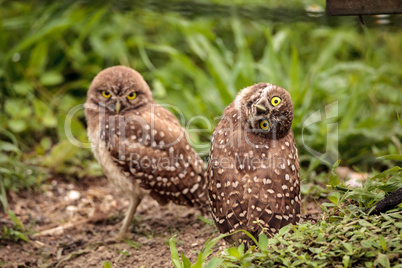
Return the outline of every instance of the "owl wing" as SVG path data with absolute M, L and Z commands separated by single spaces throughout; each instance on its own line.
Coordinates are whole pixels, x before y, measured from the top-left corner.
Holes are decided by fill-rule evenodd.
M 207 199 L 205 192 L 206 183 L 202 159 L 197 154 L 187 141 L 187 132 L 182 128 L 173 114 L 159 105 L 152 105 L 123 116 L 109 117 L 109 125 L 113 125 L 111 121 L 115 120 L 115 128 L 109 127 L 112 131 L 107 137 L 109 137 L 107 144 L 108 149 L 116 164 L 128 178 L 134 181 L 143 188 L 150 190 L 150 194 L 161 204 L 172 201 L 178 204 L 189 206 L 205 206 Z
M 246 228 L 252 232 L 261 231 L 254 222 L 258 220 L 263 227 L 267 227 L 269 232 L 274 233 L 287 224 L 298 222 L 300 210 L 299 168 L 296 149 L 289 147 L 294 146 L 293 137 L 288 136 L 282 140 L 274 140 L 268 144 L 268 149 L 265 145 L 255 151 L 257 158 L 263 160 L 255 169 L 251 166 L 247 173 L 250 178 L 244 188 L 244 199 L 248 201 Z M 293 158 L 287 158 L 292 153 Z

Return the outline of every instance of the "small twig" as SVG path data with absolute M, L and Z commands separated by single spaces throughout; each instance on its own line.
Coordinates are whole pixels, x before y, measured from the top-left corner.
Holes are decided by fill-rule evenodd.
M 357 223 L 361 220 L 359 219 L 360 220 L 356 220 L 347 224 L 344 225 L 344 227 L 356 224 Z
M 106 214 L 95 211 L 90 217 L 86 219 L 68 223 L 61 226 L 59 226 L 49 229 L 41 231 L 32 235 L 32 237 L 37 237 L 49 235 L 59 235 L 63 234 L 66 230 L 85 224 L 89 222 L 97 222 L 102 220 L 107 219 L 108 215 Z
M 85 224 L 91 220 L 89 219 L 84 219 L 86 220 L 82 220 L 75 222 L 68 223 L 64 225 L 49 229 L 42 231 L 38 233 L 33 234 L 32 237 L 37 237 L 51 235 L 60 235 L 64 233 L 64 231 L 65 231 L 74 227 Z
M 398 211 L 396 212 L 395 212 L 387 214 L 386 215 L 400 214 L 402 214 L 402 211 Z M 373 217 L 376 219 L 381 218 L 379 217 L 383 217 L 381 215 L 379 216 Z
M 40 241 L 36 241 L 28 240 L 28 243 L 32 245 L 36 248 L 41 248 L 46 245 Z

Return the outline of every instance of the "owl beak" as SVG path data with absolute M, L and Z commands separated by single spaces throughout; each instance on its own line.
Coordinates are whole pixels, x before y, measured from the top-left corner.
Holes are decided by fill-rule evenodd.
M 121 104 L 118 100 L 115 105 L 115 110 L 116 114 L 120 114 L 119 113 L 121 109 Z
M 256 104 L 254 104 L 254 106 L 257 110 L 257 111 L 261 112 L 265 112 L 268 110 L 266 108 L 260 105 Z

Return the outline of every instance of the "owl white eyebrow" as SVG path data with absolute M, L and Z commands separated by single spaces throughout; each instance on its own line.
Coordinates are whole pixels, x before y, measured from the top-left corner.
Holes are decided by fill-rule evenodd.
M 263 96 L 267 96 L 270 91 L 274 89 L 272 88 L 274 88 L 272 84 L 269 84 L 265 89 L 264 87 L 262 94 Z
M 244 94 L 245 93 L 244 89 L 236 96 L 235 101 L 235 106 L 237 110 L 240 110 L 241 106 L 241 102 Z

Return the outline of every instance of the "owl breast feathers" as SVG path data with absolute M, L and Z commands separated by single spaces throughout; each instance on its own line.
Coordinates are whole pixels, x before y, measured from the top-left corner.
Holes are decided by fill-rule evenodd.
M 139 73 L 129 68 L 121 66 L 115 66 L 102 71 L 93 80 L 87 95 L 85 110 L 88 126 L 88 135 L 92 145 L 93 152 L 109 180 L 123 191 L 131 199 L 130 214 L 134 213 L 139 202 L 144 194 L 148 193 L 161 204 L 165 204 L 170 201 L 182 205 L 199 207 L 204 210 L 207 200 L 206 189 L 207 185 L 203 162 L 187 141 L 187 134 L 173 114 L 158 104 L 154 103 L 151 92 L 147 84 Z M 127 229 L 128 222 L 126 223 L 123 229 Z M 129 214 L 127 220 L 132 222 Z
M 214 220 L 221 233 L 232 233 L 237 230 L 243 229 L 249 231 L 253 236 L 258 236 L 264 226 L 269 233 L 275 233 L 285 225 L 299 222 L 300 202 L 299 166 L 297 151 L 291 126 L 293 118 L 293 106 L 289 93 L 282 88 L 266 83 L 259 83 L 242 90 L 235 99 L 225 110 L 222 118 L 213 133 L 208 169 L 209 183 L 209 193 L 211 208 Z M 226 238 L 230 242 L 245 242 L 250 243 L 250 238 L 240 232 Z

